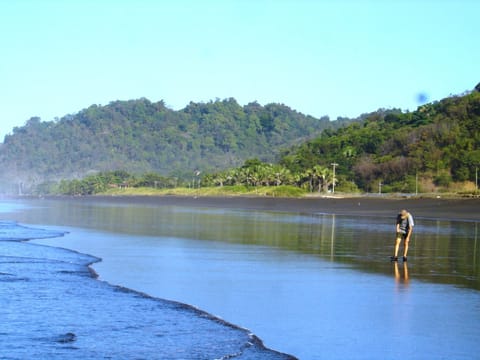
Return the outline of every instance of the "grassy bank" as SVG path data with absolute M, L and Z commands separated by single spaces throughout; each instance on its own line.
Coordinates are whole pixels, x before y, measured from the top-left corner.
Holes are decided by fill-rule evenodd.
M 239 186 L 205 187 L 199 189 L 185 188 L 181 188 L 157 189 L 149 187 L 113 188 L 96 195 L 121 196 L 168 196 L 209 197 L 264 197 L 299 198 L 331 197 L 344 198 L 360 197 L 394 199 L 404 198 L 431 199 L 439 198 L 446 199 L 480 198 L 480 192 L 470 192 L 456 193 L 452 192 L 442 193 L 420 193 L 416 195 L 395 193 L 373 194 L 348 193 L 336 192 L 335 195 L 315 192 L 313 193 L 307 192 L 302 189 L 292 186 L 270 186 L 248 187 L 240 185 Z
M 222 187 L 205 187 L 197 189 L 187 188 L 159 189 L 143 187 L 135 188 L 116 188 L 110 189 L 100 195 L 136 196 L 166 196 L 170 195 L 181 196 L 248 196 L 271 197 L 292 197 L 296 198 L 305 196 L 306 192 L 299 188 L 292 186 L 260 186 L 256 187 L 236 186 L 224 186 Z

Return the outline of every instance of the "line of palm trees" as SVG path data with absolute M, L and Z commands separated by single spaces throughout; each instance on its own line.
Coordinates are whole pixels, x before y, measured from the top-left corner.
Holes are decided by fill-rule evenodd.
M 281 165 L 264 163 L 254 159 L 241 167 L 210 174 L 205 174 L 200 178 L 200 171 L 196 171 L 192 183 L 193 187 L 200 186 L 245 186 L 249 187 L 289 185 L 298 187 L 311 192 L 328 192 L 333 185 L 334 177 L 332 169 L 318 165 L 301 172 L 294 172 Z M 88 176 L 83 179 L 63 180 L 42 189 L 43 193 L 74 195 L 89 195 L 103 192 L 110 188 L 117 187 L 141 187 L 172 188 L 177 186 L 177 178 L 169 178 L 153 173 L 148 173 L 141 176 L 136 176 L 123 171 L 115 171 L 111 172 L 104 172 Z M 179 186 L 183 186 L 188 183 L 183 181 Z M 339 178 L 335 178 L 336 183 Z
M 320 192 L 327 192 L 335 179 L 335 183 L 339 180 L 334 178 L 332 169 L 318 165 L 301 172 L 293 172 L 281 165 L 275 164 L 259 163 L 251 166 L 245 166 L 224 171 L 212 174 L 206 174 L 202 179 L 203 186 L 232 186 L 236 185 L 253 186 L 270 186 L 291 185 L 307 189 L 311 192 L 317 191 Z

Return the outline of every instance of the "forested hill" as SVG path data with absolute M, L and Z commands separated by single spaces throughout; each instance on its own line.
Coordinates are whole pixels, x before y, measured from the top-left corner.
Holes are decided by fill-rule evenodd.
M 255 102 L 242 107 L 233 98 L 206 103 L 191 103 L 182 110 L 176 111 L 167 108 L 163 101 L 153 103 L 146 99 L 113 102 L 105 106 L 93 105 L 73 115 L 69 115 L 55 121 L 44 122 L 32 117 L 23 127 L 15 127 L 11 135 L 7 135 L 0 147 L 0 160 L 3 182 L 33 184 L 49 180 L 77 178 L 96 171 L 123 170 L 135 173 L 140 173 L 153 171 L 166 175 L 180 176 L 191 173 L 195 170 L 212 171 L 240 165 L 247 158 L 256 157 L 266 161 L 274 161 L 279 150 L 318 135 L 325 129 L 332 129 L 342 125 L 349 120 L 329 121 L 328 116 L 319 119 L 301 114 L 284 105 L 274 104 L 262 106 Z
M 373 114 L 360 123 L 354 123 L 335 131 L 325 131 L 321 136 L 294 147 L 283 154 L 281 164 L 293 173 L 302 173 L 316 166 L 331 167 L 331 163 L 337 163 L 337 180 L 341 185 L 351 181 L 363 191 L 376 192 L 383 189 L 384 192 L 412 192 L 416 190 L 428 192 L 441 188 L 457 191 L 468 185 L 474 189 L 476 175 L 480 169 L 480 83 L 473 91 L 461 96 L 453 96 L 440 101 L 420 106 L 416 111 L 404 113 L 395 110 Z

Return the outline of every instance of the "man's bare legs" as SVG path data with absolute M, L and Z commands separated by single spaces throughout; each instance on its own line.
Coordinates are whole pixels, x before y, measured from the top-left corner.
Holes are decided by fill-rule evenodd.
M 401 235 L 397 235 L 395 243 L 394 254 L 394 258 L 397 258 L 398 257 L 399 247 L 402 239 Z
M 405 260 L 407 257 L 408 250 L 409 246 L 409 240 L 411 240 L 407 237 L 406 239 L 405 237 L 404 244 L 404 252 L 403 256 Z

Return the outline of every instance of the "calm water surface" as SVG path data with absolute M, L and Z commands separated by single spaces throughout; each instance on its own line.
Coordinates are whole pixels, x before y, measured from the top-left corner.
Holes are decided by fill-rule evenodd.
M 104 259 L 94 266 L 101 279 L 156 296 L 191 304 L 236 324 L 250 329 L 270 347 L 306 359 L 395 359 L 405 358 L 428 359 L 475 359 L 480 351 L 480 253 L 478 241 L 480 224 L 473 222 L 441 222 L 417 219 L 408 264 L 391 264 L 388 260 L 392 247 L 394 213 L 382 218 L 286 213 L 163 206 L 147 206 L 89 201 L 40 201 L 19 202 L 6 217 L 26 223 L 45 225 L 71 234 L 61 238 L 41 242 L 74 249 Z

